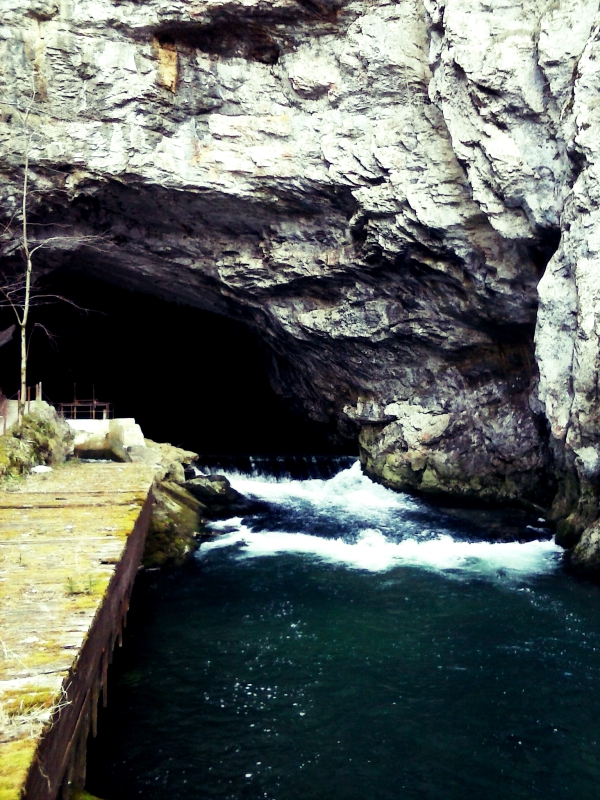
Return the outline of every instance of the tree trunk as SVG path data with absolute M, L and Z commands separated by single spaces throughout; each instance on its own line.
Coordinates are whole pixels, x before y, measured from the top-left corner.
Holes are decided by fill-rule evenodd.
M 25 279 L 25 295 L 23 307 L 19 323 L 21 335 L 20 394 L 18 406 L 18 424 L 22 425 L 25 409 L 27 386 L 27 345 L 26 336 L 30 302 L 32 267 L 32 261 L 28 237 L 28 229 L 27 204 L 29 169 L 29 143 L 28 143 L 25 160 L 23 187 L 22 210 L 23 251 L 26 264 Z
M 18 406 L 18 424 L 22 424 L 25 411 L 25 407 L 27 391 L 27 326 L 29 313 L 32 265 L 31 257 L 29 253 L 27 238 L 25 241 L 25 245 L 27 257 L 26 276 L 26 289 L 23 310 L 19 320 L 20 334 L 20 396 Z
M 26 396 L 27 386 L 27 377 L 26 373 L 27 363 L 26 332 L 26 328 L 25 324 L 20 324 L 20 344 L 21 348 L 20 365 L 20 392 L 18 406 L 18 424 L 22 424 L 25 411 Z

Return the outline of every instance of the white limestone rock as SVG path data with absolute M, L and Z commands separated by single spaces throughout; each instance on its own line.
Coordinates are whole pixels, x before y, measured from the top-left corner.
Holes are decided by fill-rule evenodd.
M 147 0 L 85 0 L 48 3 L 0 0 L 0 212 L 7 221 L 18 207 L 26 138 L 14 108 L 26 108 L 35 85 L 30 164 L 48 236 L 60 230 L 63 244 L 40 251 L 40 266 L 47 270 L 75 262 L 102 278 L 243 320 L 260 335 L 272 355 L 272 384 L 315 420 L 338 424 L 338 436 L 359 437 L 365 468 L 391 485 L 486 499 L 526 499 L 546 506 L 552 501 L 554 473 L 576 478 L 588 504 L 573 529 L 590 524 L 599 508 L 589 501 L 600 469 L 598 386 L 598 147 L 597 0 L 407 0 L 374 4 L 367 0 L 302 4 L 286 0 Z M 78 245 L 77 235 L 104 232 L 104 247 L 93 253 Z M 559 515 L 571 516 L 578 501 L 563 489 Z M 19 244 L 9 230 L 0 237 L 2 253 L 9 255 Z M 70 247 L 63 231 L 75 233 Z

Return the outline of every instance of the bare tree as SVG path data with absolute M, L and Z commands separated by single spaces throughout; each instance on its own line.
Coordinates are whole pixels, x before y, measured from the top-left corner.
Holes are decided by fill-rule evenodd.
M 3 271 L 0 281 L 0 293 L 4 299 L 0 301 L 0 306 L 10 306 L 13 310 L 20 335 L 20 386 L 18 410 L 18 422 L 22 422 L 25 409 L 27 389 L 28 336 L 31 307 L 57 301 L 65 301 L 78 308 L 77 304 L 63 296 L 35 291 L 34 256 L 40 249 L 51 246 L 70 249 L 83 246 L 96 246 L 105 239 L 100 236 L 68 233 L 41 237 L 37 232 L 38 226 L 30 221 L 30 207 L 33 194 L 30 185 L 30 162 L 33 132 L 30 122 L 30 117 L 36 103 L 36 93 L 34 87 L 28 106 L 23 110 L 18 104 L 0 101 L 7 105 L 14 107 L 20 118 L 24 137 L 23 162 L 23 175 L 21 187 L 21 202 L 4 227 L 3 238 L 10 241 L 10 252 L 20 252 L 21 260 L 20 266 Z M 42 326 L 38 324 L 49 335 L 48 331 Z

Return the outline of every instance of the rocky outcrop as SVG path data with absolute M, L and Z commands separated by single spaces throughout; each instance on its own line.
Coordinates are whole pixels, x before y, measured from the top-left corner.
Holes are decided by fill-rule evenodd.
M 125 460 L 151 465 L 154 470 L 153 501 L 152 512 L 142 560 L 143 567 L 151 569 L 183 566 L 197 549 L 202 536 L 206 534 L 204 522 L 206 508 L 184 487 L 185 469 L 198 457 L 196 453 L 176 447 L 168 443 L 159 443 L 144 438 L 138 425 L 124 426 L 129 435 L 121 439 Z M 135 421 L 125 420 L 131 424 Z
M 224 475 L 198 475 L 185 482 L 184 488 L 198 500 L 204 507 L 204 513 L 206 517 L 212 519 L 227 518 L 235 516 L 245 516 L 265 509 L 265 503 L 247 498 L 232 487 L 228 479 Z
M 198 458 L 196 453 L 165 443 L 157 443 L 148 439 L 143 439 L 144 445 L 127 445 L 124 452 L 129 461 L 151 465 L 154 469 L 155 475 L 152 513 L 142 563 L 145 568 L 154 569 L 166 567 L 178 567 L 184 565 L 198 548 L 201 539 L 210 538 L 213 534 L 205 525 L 207 520 L 248 515 L 262 509 L 265 505 L 247 498 L 232 488 L 227 478 L 219 475 L 196 475 L 198 468 L 189 466 Z M 193 471 L 196 477 L 186 480 L 186 469 Z M 122 423 L 134 420 L 118 420 Z
M 7 223 L 18 209 L 26 151 L 30 155 L 33 217 L 45 224 L 35 235 L 51 240 L 38 256 L 41 270 L 75 265 L 105 279 L 240 319 L 259 333 L 271 357 L 273 386 L 312 419 L 330 424 L 338 437 L 358 438 L 366 470 L 389 486 L 463 498 L 552 504 L 565 543 L 573 543 L 597 516 L 600 463 L 598 384 L 597 175 L 597 0 L 506 0 L 500 8 L 483 0 L 405 0 L 397 2 L 318 0 L 183 0 L 136 3 L 129 0 L 0 0 L 0 109 L 0 204 Z M 19 240 L 9 225 L 1 243 L 10 262 Z M 22 111 L 32 105 L 25 131 Z
M 183 566 L 198 548 L 200 538 L 207 533 L 204 527 L 204 507 L 184 488 L 172 479 L 155 480 L 153 491 L 153 502 L 152 513 L 141 564 L 148 569 L 170 568 Z
M 127 455 L 130 460 L 137 463 L 146 463 L 154 466 L 157 480 L 168 480 L 183 484 L 185 480 L 185 468 L 198 458 L 197 453 L 174 446 L 168 443 L 158 443 L 148 439 L 143 439 L 143 446 L 135 445 L 127 447 Z

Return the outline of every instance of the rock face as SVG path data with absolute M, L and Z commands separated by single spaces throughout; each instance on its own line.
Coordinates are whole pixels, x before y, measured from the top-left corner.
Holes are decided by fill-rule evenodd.
M 598 0 L 408 0 L 374 3 L 369 0 L 145 0 L 0 0 L 0 205 L 6 223 L 19 208 L 26 152 L 30 163 L 32 219 L 45 222 L 33 237 L 50 239 L 36 262 L 42 270 L 75 265 L 111 281 L 240 319 L 259 333 L 272 359 L 272 384 L 314 420 L 333 423 L 339 437 L 358 437 L 366 470 L 393 487 L 483 500 L 528 500 L 546 508 L 552 503 L 564 543 L 572 543 L 599 516 L 600 440 L 598 385 L 600 320 L 598 156 L 600 141 Z M 12 224 L 1 239 L 9 263 L 18 243 Z

